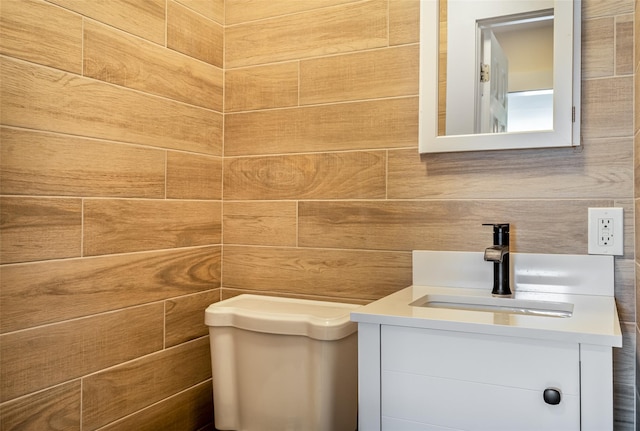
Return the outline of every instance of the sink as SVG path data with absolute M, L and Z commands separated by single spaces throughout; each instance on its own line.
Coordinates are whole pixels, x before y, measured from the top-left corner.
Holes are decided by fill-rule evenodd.
M 428 294 L 408 304 L 416 307 L 439 308 L 474 311 L 527 315 L 563 318 L 571 317 L 573 313 L 573 304 L 569 303 L 507 298 L 472 296 L 432 294 Z

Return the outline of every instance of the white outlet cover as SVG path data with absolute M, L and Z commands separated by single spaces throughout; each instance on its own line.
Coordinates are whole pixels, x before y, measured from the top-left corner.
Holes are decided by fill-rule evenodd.
M 623 241 L 624 237 L 623 214 L 623 208 L 613 207 L 607 208 L 588 208 L 588 254 L 611 255 L 624 255 L 624 246 Z M 610 232 L 613 241 L 606 245 L 600 245 L 598 240 L 599 236 L 598 228 L 600 219 L 612 219 L 612 225 Z

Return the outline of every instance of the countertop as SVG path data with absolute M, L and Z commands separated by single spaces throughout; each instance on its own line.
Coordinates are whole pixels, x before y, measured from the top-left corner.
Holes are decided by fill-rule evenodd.
M 591 295 L 582 295 L 533 292 L 516 292 L 513 298 L 558 302 L 568 302 L 574 305 L 572 317 L 556 317 L 523 315 L 500 312 L 474 311 L 443 308 L 434 308 L 409 305 L 414 301 L 426 295 L 462 295 L 491 296 L 490 292 L 474 289 L 412 285 L 395 293 L 357 309 L 351 313 L 351 320 L 361 323 L 370 323 L 496 335 L 520 337 L 618 347 L 622 347 L 622 337 L 614 297 Z
M 351 313 L 351 320 L 360 323 L 369 323 L 530 338 L 616 347 L 622 347 L 622 337 L 614 295 L 613 256 L 530 254 L 512 254 L 512 287 L 515 299 L 557 302 L 567 302 L 573 304 L 573 314 L 569 317 L 554 317 L 487 311 L 477 311 L 409 305 L 425 295 L 455 295 L 491 297 L 492 266 L 483 261 L 482 253 L 469 252 L 413 251 L 413 285 L 357 309 Z

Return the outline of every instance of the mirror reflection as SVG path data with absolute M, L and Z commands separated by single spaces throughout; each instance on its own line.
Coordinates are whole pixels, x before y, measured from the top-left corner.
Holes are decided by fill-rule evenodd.
M 488 0 L 441 0 L 439 6 L 438 119 L 438 136 L 553 130 L 554 59 L 554 16 L 553 1 L 524 0 L 515 2 Z

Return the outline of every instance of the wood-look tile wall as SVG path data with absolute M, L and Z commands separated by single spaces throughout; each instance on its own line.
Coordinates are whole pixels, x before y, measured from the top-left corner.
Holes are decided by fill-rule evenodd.
M 583 59 L 582 114 L 583 144 L 581 148 L 446 154 L 419 156 L 417 149 L 418 103 L 419 0 L 326 0 L 313 2 L 226 0 L 226 26 L 223 235 L 224 241 L 222 297 L 245 291 L 361 302 L 375 299 L 408 285 L 411 273 L 411 249 L 480 250 L 491 242 L 491 232 L 481 223 L 510 221 L 515 251 L 547 253 L 587 253 L 587 207 L 620 206 L 626 210 L 625 255 L 616 259 L 616 294 L 625 332 L 625 346 L 615 357 L 616 429 L 634 428 L 634 336 L 636 328 L 634 218 L 633 37 L 635 0 L 583 0 Z
M 635 205 L 636 214 L 640 214 L 640 0 L 635 0 L 635 13 L 632 30 L 634 35 L 634 54 L 632 63 L 632 67 L 634 72 L 634 135 L 635 185 L 634 189 Z M 631 363 L 635 365 L 635 398 L 636 414 L 635 419 L 636 427 L 640 426 L 640 319 L 637 318 L 640 308 L 640 257 L 637 252 L 640 248 L 640 221 L 636 216 L 635 229 L 636 258 L 635 262 L 636 284 L 635 294 L 636 314 L 635 339 L 636 345 L 635 360 Z
M 224 9 L 222 0 L 111 0 L 107 3 L 79 0 L 0 0 L 0 404 L 0 430 L 153 430 L 168 429 L 193 430 L 211 426 L 213 411 L 209 346 L 203 319 L 203 308 L 220 299 L 222 223 L 223 61 Z
M 638 109 L 633 110 L 634 75 L 638 102 L 638 47 L 638 0 L 583 0 L 583 144 L 580 148 L 418 156 L 417 148 L 418 102 L 419 0 L 169 0 L 89 2 L 84 0 L 0 0 L 0 404 L 0 430 L 146 430 L 171 429 L 194 430 L 210 426 L 212 405 L 208 345 L 201 311 L 219 298 L 247 292 L 364 303 L 400 289 L 411 282 L 411 249 L 479 250 L 491 242 L 491 235 L 481 222 L 511 222 L 514 248 L 521 252 L 586 253 L 586 214 L 589 206 L 623 206 L 626 212 L 625 255 L 616 259 L 616 295 L 625 333 L 625 348 L 615 354 L 616 430 L 634 429 L 634 364 L 637 290 L 634 236 L 634 206 L 640 208 L 640 181 L 634 190 L 634 140 L 638 146 Z

